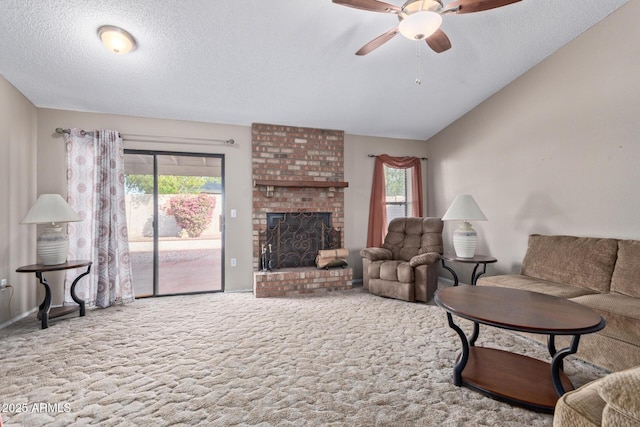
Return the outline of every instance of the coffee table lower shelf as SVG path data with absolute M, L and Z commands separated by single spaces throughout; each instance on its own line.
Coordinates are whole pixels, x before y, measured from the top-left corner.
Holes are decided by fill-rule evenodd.
M 470 346 L 469 358 L 462 374 L 463 385 L 498 400 L 540 412 L 553 413 L 558 396 L 553 386 L 551 376 L 551 365 L 546 362 L 526 356 L 501 350 L 491 348 Z M 566 375 L 561 370 L 560 379 L 566 391 L 573 390 L 573 385 Z

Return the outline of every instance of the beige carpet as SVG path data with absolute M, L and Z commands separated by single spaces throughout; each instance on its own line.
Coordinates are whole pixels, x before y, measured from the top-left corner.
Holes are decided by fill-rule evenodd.
M 276 299 L 255 299 L 252 294 L 212 294 L 139 300 L 129 305 L 91 311 L 83 318 L 54 319 L 49 329 L 41 331 L 34 315 L 0 331 L 0 391 L 2 410 L 21 408 L 27 412 L 2 412 L 5 425 L 99 425 L 316 426 L 551 426 L 552 416 L 512 407 L 452 384 L 452 366 L 460 345 L 458 336 L 447 326 L 445 312 L 435 305 L 409 303 L 372 296 L 360 289 L 311 296 Z M 478 346 L 487 344 L 548 360 L 545 346 L 513 334 L 487 327 L 482 329 Z M 603 371 L 570 356 L 564 366 L 576 386 L 604 375 Z

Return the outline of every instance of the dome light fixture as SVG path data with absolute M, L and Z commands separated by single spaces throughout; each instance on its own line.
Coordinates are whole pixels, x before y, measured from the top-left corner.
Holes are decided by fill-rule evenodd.
M 442 17 L 440 13 L 443 7 L 442 0 L 409 0 L 403 5 L 398 17 L 400 21 L 399 26 L 399 32 L 406 38 L 412 40 L 423 40 L 434 34 L 440 27 L 442 23 Z
M 442 17 L 437 13 L 430 11 L 419 11 L 409 15 L 402 20 L 399 25 L 399 30 L 402 35 L 408 39 L 413 40 L 422 40 L 430 36 L 439 29 L 442 23 Z
M 97 33 L 104 45 L 112 52 L 121 55 L 126 54 L 136 49 L 136 42 L 132 35 L 126 31 L 118 27 L 109 25 L 98 27 Z

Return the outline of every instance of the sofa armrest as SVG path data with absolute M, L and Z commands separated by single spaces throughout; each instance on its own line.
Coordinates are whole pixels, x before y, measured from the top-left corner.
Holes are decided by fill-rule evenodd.
M 377 248 L 374 247 L 370 248 L 365 248 L 360 251 L 360 257 L 368 259 L 372 261 L 385 260 L 390 260 L 392 257 L 392 253 L 390 250 L 383 248 Z
M 409 263 L 411 267 L 416 267 L 420 265 L 427 265 L 432 264 L 436 262 L 440 259 L 441 255 L 437 252 L 429 252 L 421 254 L 412 257 Z

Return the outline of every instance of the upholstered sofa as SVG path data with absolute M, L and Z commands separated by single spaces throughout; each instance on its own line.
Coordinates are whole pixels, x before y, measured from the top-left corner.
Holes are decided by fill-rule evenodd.
M 582 336 L 576 356 L 611 371 L 618 371 L 640 365 L 640 241 L 568 236 L 551 236 L 534 234 L 529 236 L 528 246 L 522 265 L 520 274 L 484 276 L 477 281 L 478 286 L 499 286 L 525 289 L 566 298 L 589 307 L 604 317 L 607 326 L 599 332 Z M 541 335 L 532 335 L 534 339 L 543 340 Z
M 624 371 L 613 373 L 583 386 L 576 390 L 567 393 L 560 397 L 556 404 L 553 422 L 554 427 L 570 427 L 607 426 L 616 427 L 640 425 L 640 366 Z
M 363 288 L 368 290 L 372 294 L 409 301 L 419 301 L 426 302 L 431 299 L 437 288 L 438 278 L 438 262 L 443 252 L 443 242 L 442 237 L 443 223 L 440 218 L 428 217 L 412 217 L 408 218 L 395 218 L 390 223 L 382 248 L 365 248 L 360 251 L 363 265 Z

